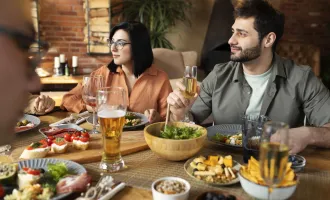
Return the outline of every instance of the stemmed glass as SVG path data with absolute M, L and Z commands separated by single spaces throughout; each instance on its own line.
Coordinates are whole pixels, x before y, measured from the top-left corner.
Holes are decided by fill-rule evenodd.
M 186 66 L 185 68 L 183 80 L 183 83 L 186 89 L 182 93 L 185 98 L 190 99 L 194 97 L 197 92 L 197 66 Z M 184 122 L 190 122 L 188 113 L 185 113 Z
M 102 87 L 104 87 L 104 79 L 102 75 L 93 75 L 89 76 L 84 76 L 83 79 L 83 86 L 82 97 L 85 103 L 91 107 L 93 111 L 93 128 L 90 132 L 91 134 L 98 133 L 99 133 L 97 129 L 96 128 L 96 116 L 97 96 L 97 91 Z
M 101 88 L 98 92 L 98 116 L 100 125 L 100 129 L 102 134 L 103 150 L 102 159 L 99 167 L 103 170 L 108 172 L 112 172 L 117 171 L 123 169 L 125 165 L 120 152 L 120 145 L 121 137 L 123 129 L 125 122 L 125 118 L 127 106 L 126 99 L 126 93 L 124 89 L 120 87 L 107 87 L 105 88 Z
M 285 175 L 288 158 L 288 154 L 289 150 L 288 145 L 288 132 L 289 126 L 283 122 L 269 121 L 264 124 L 263 133 L 261 139 L 260 152 L 259 156 L 259 160 L 261 175 L 265 182 L 268 187 L 268 200 L 270 199 L 271 192 L 273 187 L 280 183 L 283 179 Z M 279 140 L 279 142 L 272 142 L 271 138 L 274 133 Z

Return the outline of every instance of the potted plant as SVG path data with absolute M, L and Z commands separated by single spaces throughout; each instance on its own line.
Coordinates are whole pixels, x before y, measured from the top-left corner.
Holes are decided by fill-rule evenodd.
M 191 0 L 123 0 L 119 2 L 112 5 L 112 16 L 122 15 L 123 19 L 127 21 L 130 20 L 134 20 L 139 21 L 144 24 L 149 30 L 151 39 L 151 43 L 153 48 L 164 48 L 173 49 L 173 45 L 167 40 L 165 36 L 169 32 L 171 27 L 175 26 L 178 21 L 189 22 L 185 13 L 190 10 L 192 6 Z

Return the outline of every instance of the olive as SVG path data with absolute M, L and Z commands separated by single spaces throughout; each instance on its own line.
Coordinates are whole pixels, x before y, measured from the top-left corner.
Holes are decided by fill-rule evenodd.
M 24 125 L 27 125 L 28 123 L 28 119 L 27 121 L 26 119 L 22 121 L 23 126 Z

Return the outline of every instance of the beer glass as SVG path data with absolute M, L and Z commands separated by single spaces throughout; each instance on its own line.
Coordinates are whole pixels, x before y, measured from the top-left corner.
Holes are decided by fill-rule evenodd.
M 125 116 L 127 107 L 126 98 L 126 93 L 124 89 L 120 87 L 107 87 L 101 88 L 98 92 L 98 111 L 97 113 L 99 121 L 100 128 L 102 135 L 103 151 L 102 158 L 101 162 L 99 166 L 102 170 L 109 172 L 114 172 L 123 169 L 125 165 L 120 152 L 120 145 L 121 137 L 123 129 L 125 122 Z
M 185 66 L 185 70 L 183 79 L 183 83 L 186 89 L 182 93 L 185 98 L 190 99 L 194 97 L 197 91 L 197 66 Z M 188 122 L 190 121 L 189 118 L 188 113 L 185 114 L 184 122 Z
M 263 129 L 263 133 L 261 138 L 260 153 L 259 161 L 261 176 L 265 181 L 268 187 L 268 199 L 270 199 L 271 192 L 273 187 L 277 184 L 281 183 L 284 178 L 286 171 L 287 164 L 288 160 L 288 154 L 289 150 L 288 145 L 288 131 L 289 127 L 285 122 L 281 122 L 269 121 L 271 122 L 266 122 Z M 279 142 L 271 142 L 271 135 L 276 134 L 279 139 Z

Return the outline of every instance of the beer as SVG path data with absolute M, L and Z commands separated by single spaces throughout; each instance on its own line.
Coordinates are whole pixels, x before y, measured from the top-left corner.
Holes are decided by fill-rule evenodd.
M 108 164 L 120 164 L 118 165 L 124 164 L 124 163 L 121 157 L 120 150 L 120 143 L 122 132 L 125 122 L 125 111 L 123 110 L 115 110 L 106 109 L 102 110 L 99 110 L 98 115 L 99 122 L 102 135 L 103 149 L 104 149 L 102 157 L 102 162 Z
M 184 77 L 183 80 L 183 84 L 185 85 L 186 89 L 183 93 L 183 96 L 188 99 L 193 98 L 197 91 L 197 82 L 196 78 L 188 77 Z
M 284 176 L 286 171 L 286 167 L 288 160 L 288 148 L 285 144 L 267 142 L 263 142 L 261 145 L 260 150 L 260 163 L 261 175 L 264 179 L 268 185 L 270 185 L 277 184 L 281 182 Z

